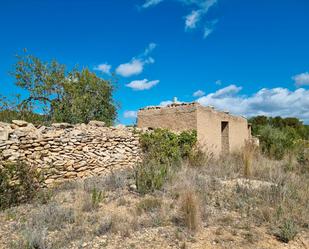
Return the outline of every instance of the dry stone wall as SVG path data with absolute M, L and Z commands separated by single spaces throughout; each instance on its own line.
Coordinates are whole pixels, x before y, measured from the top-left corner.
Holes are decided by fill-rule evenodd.
M 87 125 L 83 124 L 73 125 L 62 123 L 54 124 L 50 127 L 43 127 L 37 128 L 33 125 L 24 121 L 14 120 L 12 124 L 0 123 L 0 161 L 15 161 L 20 160 L 27 163 L 41 171 L 46 185 L 49 185 L 69 179 L 83 178 L 93 175 L 97 175 L 123 168 L 133 167 L 140 160 L 139 133 L 134 128 L 120 127 L 104 127 L 104 122 L 92 121 Z

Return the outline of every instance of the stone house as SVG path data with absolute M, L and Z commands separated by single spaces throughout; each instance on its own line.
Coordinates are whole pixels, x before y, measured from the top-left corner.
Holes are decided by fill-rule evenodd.
M 195 129 L 197 131 L 198 141 L 205 149 L 217 156 L 222 153 L 226 153 L 240 150 L 245 144 L 247 140 L 251 139 L 251 127 L 246 118 L 232 115 L 227 112 L 216 111 L 213 107 L 205 107 L 195 102 L 191 103 L 174 103 L 164 107 L 154 106 L 156 107 L 148 107 L 138 110 L 137 126 L 140 128 L 164 128 L 169 129 L 175 132 L 180 132 L 186 130 L 191 130 Z

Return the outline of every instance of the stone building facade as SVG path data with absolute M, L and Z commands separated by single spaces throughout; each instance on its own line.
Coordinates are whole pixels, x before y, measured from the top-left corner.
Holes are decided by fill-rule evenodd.
M 244 146 L 247 140 L 251 139 L 251 127 L 245 118 L 238 116 L 231 115 L 227 112 L 221 112 L 216 110 L 212 107 L 205 107 L 195 102 L 193 103 L 174 103 L 164 107 L 149 107 L 139 110 L 138 114 L 137 125 L 140 128 L 165 128 L 177 132 L 194 129 L 197 131 L 198 141 L 207 151 L 211 152 L 215 155 L 218 155 L 239 150 Z

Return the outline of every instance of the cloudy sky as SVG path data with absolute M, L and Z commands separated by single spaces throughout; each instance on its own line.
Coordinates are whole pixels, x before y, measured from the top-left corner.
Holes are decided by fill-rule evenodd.
M 248 116 L 263 114 L 268 115 L 296 116 L 309 123 L 309 0 L 303 0 L 132 0 L 2 0 L 0 8 L 0 93 L 6 95 L 20 93 L 8 72 L 12 69 L 15 54 L 21 53 L 23 48 L 27 48 L 29 52 L 45 60 L 56 59 L 70 68 L 77 64 L 81 67 L 88 67 L 103 78 L 109 79 L 115 74 L 118 80 L 115 98 L 121 105 L 117 122 L 127 124 L 134 123 L 138 108 L 150 105 L 166 105 L 175 97 L 184 102 L 194 101 L 236 114 Z

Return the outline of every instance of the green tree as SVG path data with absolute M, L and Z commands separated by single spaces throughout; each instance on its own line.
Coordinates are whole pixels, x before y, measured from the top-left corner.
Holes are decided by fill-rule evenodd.
M 100 78 L 95 74 L 86 68 L 79 71 L 76 67 L 69 72 L 65 65 L 60 64 L 54 60 L 50 62 L 44 62 L 32 55 L 25 54 L 21 56 L 17 56 L 18 60 L 12 73 L 16 80 L 16 85 L 27 91 L 28 96 L 18 104 L 18 109 L 33 113 L 37 110 L 42 110 L 47 121 L 51 122 L 86 123 L 92 120 L 104 121 L 107 125 L 111 125 L 116 118 L 117 110 L 116 105 L 112 97 L 114 86 L 110 80 L 105 80 Z

